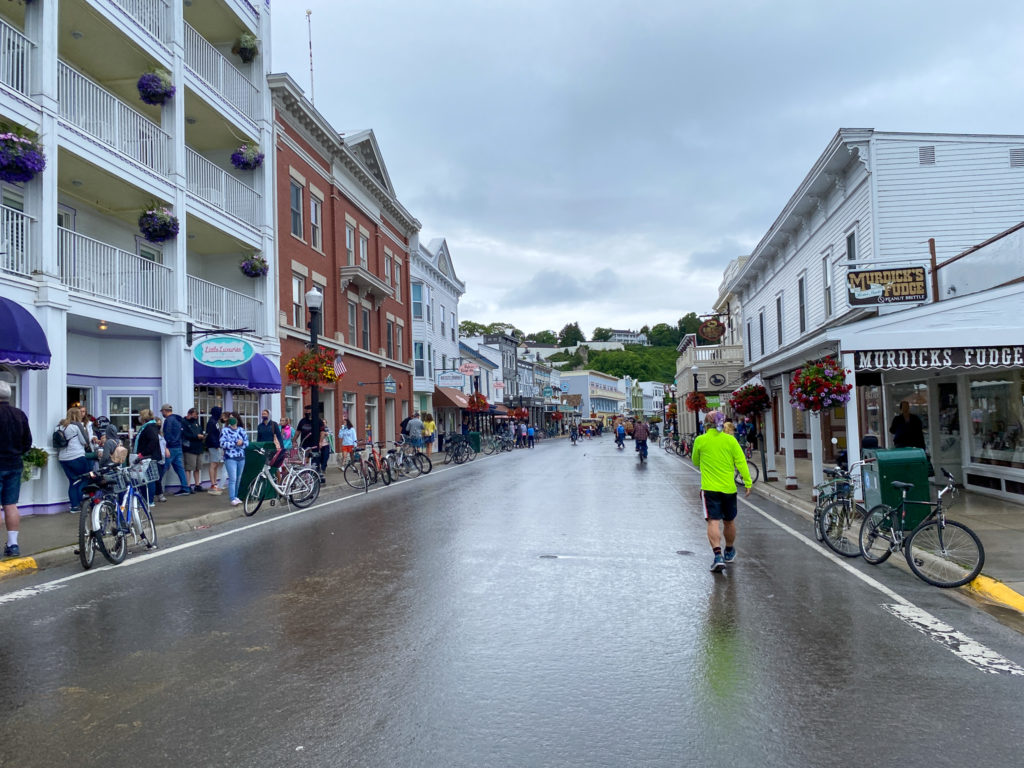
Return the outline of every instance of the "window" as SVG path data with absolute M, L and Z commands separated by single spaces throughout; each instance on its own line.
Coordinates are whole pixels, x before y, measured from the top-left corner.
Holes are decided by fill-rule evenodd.
M 395 298 L 398 302 L 402 300 L 401 268 L 396 260 L 394 267 L 394 282 Z
M 847 258 L 850 262 L 856 260 L 857 255 L 856 248 L 856 231 L 851 231 L 846 238 Z
M 368 237 L 366 236 L 360 235 L 359 242 L 359 266 L 364 269 L 368 269 Z
M 751 321 L 748 320 L 746 330 L 746 347 L 748 355 L 747 359 L 750 361 L 753 359 L 753 349 L 752 326 Z
M 413 283 L 411 288 L 412 296 L 412 316 L 414 320 L 422 320 L 424 317 L 423 309 L 424 287 L 422 283 Z
M 426 321 L 428 325 L 433 326 L 433 319 L 434 315 L 433 306 L 434 303 L 432 297 L 429 300 L 424 302 L 425 307 L 426 311 Z
M 440 333 L 443 338 L 446 334 L 446 311 L 444 305 L 440 305 L 439 320 L 440 318 Z
M 357 305 L 355 301 L 349 300 L 348 303 L 348 331 L 347 340 L 350 345 L 355 346 L 356 344 L 357 320 Z
M 414 376 L 419 377 L 425 377 L 425 369 L 424 344 L 421 342 L 414 342 Z
M 322 210 L 322 201 L 311 195 L 311 213 L 310 217 L 311 227 L 311 243 L 312 247 L 318 250 L 322 250 L 322 232 L 321 228 Z
M 386 354 L 389 359 L 394 359 L 394 322 L 391 320 L 387 320 L 386 325 Z
M 354 427 L 358 430 L 356 394 L 352 392 L 344 392 L 342 395 L 342 420 L 347 419 L 352 421 Z
M 283 415 L 288 418 L 296 425 L 302 417 L 302 387 L 299 385 L 287 385 L 285 389 L 285 410 Z
M 827 254 L 822 260 L 822 272 L 824 303 L 824 308 L 825 318 L 831 317 L 832 313 L 832 287 L 830 261 Z
M 303 233 L 302 210 L 302 186 L 297 182 L 292 180 L 290 184 L 290 202 L 291 224 L 291 234 L 302 239 Z
M 363 307 L 361 310 L 361 331 L 362 349 L 366 350 L 370 350 L 370 309 Z
M 292 275 L 292 325 L 298 328 L 302 328 L 304 324 L 304 307 L 305 279 L 302 275 Z
M 138 415 L 141 410 L 152 409 L 152 398 L 148 396 L 112 396 L 107 398 L 107 411 L 110 420 L 121 434 L 133 434 L 133 430 L 138 424 Z
M 427 352 L 426 356 L 427 368 L 426 376 L 431 379 L 433 379 L 434 358 L 433 360 L 434 352 L 431 344 L 427 344 Z
M 401 362 L 404 362 L 403 353 L 404 348 L 403 343 L 404 330 L 400 325 L 396 329 L 396 355 L 395 359 Z
M 15 369 L 7 366 L 0 366 L 0 381 L 7 382 L 11 389 L 10 404 L 15 407 L 20 407 L 20 400 L 18 394 L 18 389 L 19 377 Z
M 799 324 L 799 330 L 801 334 L 806 333 L 806 310 L 805 303 L 806 299 L 805 290 L 805 278 L 801 277 L 798 281 L 798 302 Z
M 759 330 L 760 354 L 763 356 L 765 352 L 764 315 L 764 310 L 761 310 L 759 314 Z
M 777 345 L 781 348 L 783 341 L 783 306 L 782 297 L 780 294 L 776 299 L 777 332 Z
M 456 323 L 455 314 L 453 311 L 450 316 L 450 336 L 452 341 L 456 341 Z
M 137 254 L 141 257 L 155 263 L 162 263 L 162 259 L 163 253 L 161 248 L 152 244 L 147 242 L 144 238 L 136 237 L 137 250 Z
M 385 255 L 384 262 L 384 274 L 385 282 L 390 284 L 391 280 L 391 258 L 389 255 Z
M 447 355 L 443 353 L 442 352 L 441 359 L 441 370 L 447 370 Z
M 353 225 L 346 225 L 346 244 L 347 262 L 348 266 L 354 266 L 355 262 L 355 231 Z

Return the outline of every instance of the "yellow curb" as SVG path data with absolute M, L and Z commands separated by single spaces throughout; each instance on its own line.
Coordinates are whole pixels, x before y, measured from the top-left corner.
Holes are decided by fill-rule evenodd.
M 968 585 L 971 589 L 995 601 L 1024 613 L 1024 597 L 1004 584 L 984 575 L 979 575 Z
M 0 579 L 30 571 L 36 570 L 38 567 L 36 560 L 32 557 L 20 557 L 0 561 Z

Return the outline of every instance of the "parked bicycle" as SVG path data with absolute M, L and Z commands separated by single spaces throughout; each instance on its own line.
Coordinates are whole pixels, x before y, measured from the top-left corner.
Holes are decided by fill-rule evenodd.
M 447 464 L 451 463 L 460 464 L 475 459 L 476 453 L 473 449 L 466 435 L 454 435 L 446 443 L 446 448 L 443 463 Z
M 148 550 L 157 547 L 157 535 L 154 521 L 149 505 L 148 486 L 159 478 L 159 465 L 148 458 L 129 468 L 122 468 L 104 475 L 108 486 L 105 490 L 93 489 L 90 497 L 80 512 L 78 553 L 83 567 L 87 569 L 92 566 L 97 550 L 112 564 L 120 564 L 127 556 L 130 537 L 134 546 L 143 542 Z M 91 507 L 87 516 L 85 505 L 91 502 Z
M 342 469 L 344 479 L 349 486 L 357 490 L 368 492 L 369 487 L 377 482 L 378 474 L 374 466 L 368 463 L 364 454 L 365 444 L 355 446 L 348 461 Z
M 873 459 L 866 459 L 855 463 L 847 471 L 838 466 L 832 469 L 827 468 L 823 470 L 828 479 L 815 487 L 817 501 L 814 510 L 814 527 L 816 538 L 838 554 L 847 557 L 855 557 L 860 555 L 859 540 L 860 529 L 866 516 L 865 508 L 855 501 L 855 481 L 854 470 L 861 465 L 875 461 Z
M 403 439 L 393 442 L 394 447 L 388 450 L 384 460 L 388 466 L 391 477 L 395 479 L 402 477 L 414 477 L 431 472 L 432 464 L 430 458 L 420 450 Z
M 110 471 L 98 472 L 91 471 L 79 477 L 75 482 L 82 486 L 83 498 L 79 513 L 78 546 L 76 552 L 84 569 L 88 570 L 92 567 L 97 551 L 109 560 L 109 550 L 114 547 L 118 530 L 117 519 L 117 509 L 121 496 L 127 489 L 127 471 L 118 466 Z
M 945 518 L 945 508 L 956 494 L 955 478 L 946 470 L 940 469 L 946 480 L 946 485 L 938 494 L 936 502 L 907 499 L 907 491 L 915 486 L 911 483 L 892 481 L 891 486 L 901 491 L 901 503 L 895 508 L 882 504 L 874 507 L 868 512 L 860 530 L 859 543 L 861 553 L 866 561 L 872 564 L 882 563 L 895 552 L 902 549 L 911 570 L 925 582 L 938 587 L 949 588 L 966 585 L 980 573 L 985 561 L 984 549 L 977 535 L 964 524 Z M 907 504 L 931 507 L 929 514 L 908 534 L 905 530 Z
M 281 461 L 276 461 L 264 465 L 250 486 L 243 503 L 243 511 L 246 516 L 253 516 L 262 505 L 269 487 L 276 491 L 277 497 L 270 500 L 271 506 L 275 505 L 278 498 L 286 499 L 290 505 L 300 508 L 307 507 L 315 501 L 319 494 L 321 485 L 319 472 L 311 467 L 290 467 Z M 261 448 L 253 448 L 258 453 L 266 457 L 269 452 Z M 280 478 L 275 478 L 273 470 L 280 471 Z

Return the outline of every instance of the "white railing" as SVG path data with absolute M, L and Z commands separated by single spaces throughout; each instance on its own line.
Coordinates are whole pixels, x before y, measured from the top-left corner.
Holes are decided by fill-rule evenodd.
M 0 21 L 0 82 L 23 94 L 28 95 L 30 54 L 33 45 L 29 39 L 18 30 L 6 22 Z
M 258 120 L 261 112 L 258 89 L 211 44 L 190 25 L 185 22 L 185 63 L 203 80 L 251 120 Z
M 172 270 L 166 266 L 87 237 L 58 226 L 58 262 L 62 283 L 74 291 L 113 300 L 120 304 L 126 304 L 162 312 L 169 312 L 172 304 Z
M 732 362 L 742 361 L 743 357 L 743 345 L 716 345 L 714 346 L 700 346 L 692 348 L 693 353 L 692 358 L 695 362 L 723 362 L 727 363 Z
M 41 271 L 41 265 L 31 246 L 31 226 L 32 218 L 17 210 L 2 206 L 0 210 L 0 271 L 21 275 L 29 276 L 35 271 Z
M 261 216 L 260 196 L 257 192 L 190 148 L 186 148 L 186 171 L 187 187 L 189 191 L 220 209 L 254 226 L 258 224 Z
M 188 315 L 198 323 L 215 328 L 253 328 L 257 335 L 263 335 L 265 328 L 263 314 L 263 303 L 252 297 L 190 275 L 188 279 Z
M 166 176 L 169 170 L 170 136 L 155 124 L 94 82 L 62 62 L 58 62 L 58 97 L 61 117 L 107 145 L 160 174 Z
M 112 0 L 112 2 L 123 10 L 162 43 L 170 43 L 173 37 L 173 31 L 170 5 L 164 0 Z

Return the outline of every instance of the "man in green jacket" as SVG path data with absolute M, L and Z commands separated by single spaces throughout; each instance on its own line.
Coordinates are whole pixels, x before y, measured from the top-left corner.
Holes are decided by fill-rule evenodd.
M 714 560 L 710 570 L 714 572 L 720 572 L 737 557 L 734 545 L 736 535 L 737 495 L 735 479 L 735 471 L 739 470 L 745 486 L 745 496 L 750 497 L 752 482 L 744 453 L 735 437 L 722 431 L 725 419 L 724 414 L 716 410 L 705 415 L 705 432 L 694 440 L 692 459 L 701 474 L 701 495 L 707 527 L 707 535 L 714 554 Z M 725 540 L 724 553 L 719 543 L 723 532 Z

